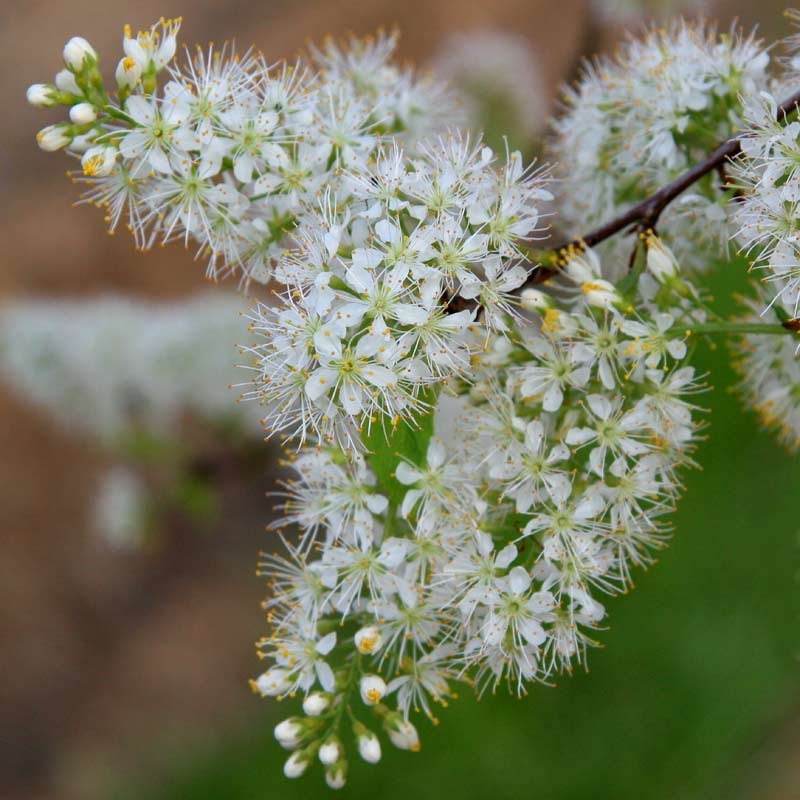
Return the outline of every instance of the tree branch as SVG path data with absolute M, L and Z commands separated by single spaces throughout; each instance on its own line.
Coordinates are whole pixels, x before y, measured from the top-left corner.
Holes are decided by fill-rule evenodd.
M 725 163 L 740 152 L 742 139 L 749 132 L 744 129 L 722 143 L 703 161 L 699 162 L 672 181 L 633 207 L 595 229 L 578 238 L 553 249 L 556 255 L 570 248 L 581 249 L 594 246 L 634 224 L 642 228 L 653 228 L 664 210 L 672 201 L 701 178 L 713 170 L 724 167 Z M 517 291 L 544 282 L 558 272 L 558 267 L 538 265 L 532 270 L 525 284 Z M 778 106 L 777 118 L 779 122 L 785 121 L 789 114 L 800 107 L 800 89 Z

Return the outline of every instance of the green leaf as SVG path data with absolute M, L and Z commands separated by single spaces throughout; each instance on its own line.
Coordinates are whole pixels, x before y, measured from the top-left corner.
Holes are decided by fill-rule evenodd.
M 421 412 L 408 419 L 403 419 L 393 426 L 372 425 L 369 431 L 365 429 L 362 433 L 362 441 L 367 449 L 367 462 L 377 479 L 384 494 L 392 505 L 399 506 L 408 488 L 396 480 L 396 468 L 401 461 L 407 461 L 419 467 L 425 466 L 428 445 L 433 434 L 434 410 L 438 389 L 431 389 L 420 393 L 420 399 L 424 405 Z

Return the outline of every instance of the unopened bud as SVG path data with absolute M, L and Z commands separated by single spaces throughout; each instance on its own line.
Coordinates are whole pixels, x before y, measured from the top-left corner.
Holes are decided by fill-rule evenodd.
M 362 701 L 367 705 L 375 705 L 379 703 L 385 695 L 387 691 L 387 686 L 383 679 L 377 675 L 364 675 L 360 681 L 360 693 Z
M 63 69 L 56 74 L 54 81 L 55 85 L 60 91 L 76 96 L 82 95 L 82 91 L 77 84 L 75 77 L 71 71 L 67 69 Z
M 546 310 L 548 308 L 552 307 L 552 299 L 546 294 L 539 290 L 531 288 L 525 288 L 520 295 L 521 306 L 527 311 L 533 312 Z
M 370 764 L 374 764 L 380 761 L 382 753 L 379 739 L 373 732 L 367 732 L 357 737 L 358 748 L 359 754 L 363 760 Z
M 76 154 L 84 154 L 93 147 L 97 147 L 94 142 L 97 135 L 96 131 L 85 134 L 76 135 L 68 146 L 69 151 Z
M 325 779 L 329 788 L 336 790 L 343 788 L 346 782 L 346 762 L 341 760 L 325 772 Z
M 674 255 L 670 249 L 659 239 L 654 236 L 647 238 L 647 251 L 646 262 L 647 268 L 659 283 L 665 284 L 678 273 L 678 265 Z
M 73 138 L 68 132 L 63 124 L 48 126 L 39 131 L 36 137 L 39 147 L 43 150 L 51 152 L 61 149 L 69 145 Z
M 324 713 L 330 707 L 331 701 L 331 697 L 328 693 L 315 692 L 308 695 L 303 701 L 302 705 L 304 713 L 310 717 L 316 717 Z
M 581 284 L 581 290 L 588 305 L 606 309 L 610 309 L 621 301 L 621 297 L 617 292 L 614 286 L 609 281 L 598 278 L 592 280 Z
M 296 778 L 303 775 L 310 761 L 310 757 L 308 753 L 304 751 L 297 751 L 290 756 L 285 763 L 283 770 L 285 777 L 290 778 Z
M 26 94 L 27 101 L 32 105 L 38 107 L 51 107 L 57 103 L 57 88 L 48 84 L 37 83 L 28 87 Z
M 398 715 L 390 715 L 385 718 L 385 728 L 391 742 L 397 748 L 416 752 L 420 750 L 420 743 L 418 734 L 414 725 L 408 721 L 404 720 Z
M 331 737 L 320 746 L 318 756 L 321 763 L 326 766 L 331 766 L 338 762 L 342 755 L 342 750 L 341 745 L 336 737 Z
M 576 284 L 580 284 L 592 281 L 599 277 L 600 273 L 600 265 L 597 257 L 592 250 L 585 250 L 579 254 L 575 254 L 568 258 L 567 262 L 560 270 Z
M 87 102 L 84 102 L 71 106 L 69 113 L 70 120 L 77 125 L 86 125 L 94 122 L 97 118 L 97 112 L 93 104 Z
M 287 718 L 274 727 L 274 735 L 279 744 L 285 749 L 296 749 L 301 743 L 303 739 L 304 727 L 301 720 L 297 718 Z
M 251 687 L 253 691 L 258 693 L 265 697 L 273 697 L 285 694 L 289 691 L 292 685 L 288 671 L 279 667 L 274 667 L 264 673 L 255 680 L 250 682 Z
M 380 648 L 383 642 L 379 629 L 375 626 L 368 626 L 358 630 L 354 637 L 357 650 L 363 655 L 370 655 L 376 653 Z
M 72 37 L 65 45 L 63 51 L 63 58 L 66 65 L 71 71 L 78 71 L 82 69 L 87 60 L 97 61 L 97 53 L 87 40 L 81 37 Z

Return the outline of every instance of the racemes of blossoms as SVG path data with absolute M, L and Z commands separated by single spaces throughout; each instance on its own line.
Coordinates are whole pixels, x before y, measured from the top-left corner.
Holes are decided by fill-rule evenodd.
M 508 328 L 518 302 L 512 295 L 528 276 L 521 263 L 521 248 L 538 231 L 541 202 L 550 198 L 539 173 L 523 168 L 518 152 L 510 155 L 503 166 L 495 169 L 493 151 L 464 136 L 453 134 L 417 142 L 418 155 L 409 155 L 397 144 L 378 152 L 374 164 L 344 177 L 343 202 L 334 193 L 324 193 L 320 206 L 307 214 L 297 235 L 298 245 L 277 265 L 276 276 L 285 287 L 274 302 L 256 307 L 251 328 L 263 341 L 251 348 L 256 375 L 254 393 L 265 407 L 267 433 L 350 441 L 363 429 L 385 428 L 430 409 L 430 395 L 447 380 L 469 373 L 473 354 L 485 344 L 471 330 L 478 325 L 487 333 Z M 475 299 L 488 310 L 477 320 L 474 310 L 453 310 L 455 304 Z
M 734 219 L 737 224 L 736 239 L 769 290 L 769 296 L 765 298 L 765 307 L 775 306 L 776 311 L 790 317 L 800 315 L 800 257 L 798 215 L 800 204 L 800 175 L 797 168 L 800 155 L 800 121 L 781 122 L 778 112 L 778 100 L 770 93 L 764 92 L 748 106 L 749 131 L 742 141 L 742 153 L 735 163 L 733 173 L 742 191 L 734 207 Z
M 295 65 L 269 65 L 261 55 L 209 48 L 188 56 L 182 67 L 174 59 L 180 20 L 162 20 L 151 29 L 134 35 L 127 26 L 112 88 L 105 87 L 94 48 L 76 36 L 64 48 L 65 67 L 50 84 L 36 84 L 28 90 L 28 101 L 40 106 L 69 105 L 69 120 L 45 127 L 36 137 L 43 150 L 65 149 L 80 157 L 81 169 L 75 179 L 86 187 L 84 199 L 105 208 L 110 230 L 124 223 L 133 233 L 137 246 L 147 248 L 157 241 L 183 240 L 207 261 L 210 276 L 236 273 L 244 280 L 267 281 L 305 206 L 324 189 L 334 189 L 347 171 L 362 171 L 380 144 L 391 136 L 400 140 L 438 129 L 451 116 L 449 99 L 439 87 L 389 64 L 396 38 L 381 35 L 374 40 L 354 42 L 344 51 L 332 42 Z
M 633 572 L 661 549 L 703 419 L 695 399 L 703 383 L 689 360 L 698 337 L 726 331 L 747 336 L 742 359 L 751 401 L 793 442 L 798 428 L 793 265 L 748 211 L 748 202 L 790 202 L 791 158 L 774 165 L 779 140 L 794 146 L 794 124 L 761 94 L 770 88 L 767 50 L 756 38 L 718 32 L 704 23 L 680 23 L 629 42 L 616 60 L 588 66 L 557 125 L 553 150 L 560 162 L 556 225 L 573 239 L 563 246 L 540 250 L 552 190 L 548 170 L 526 165 L 517 152 L 494 153 L 479 137 L 461 132 L 445 91 L 391 65 L 392 37 L 325 45 L 291 68 L 222 49 L 175 60 L 177 23 L 163 20 L 137 37 L 126 31 L 113 94 L 105 91 L 95 51 L 84 39 L 69 40 L 56 81 L 30 87 L 31 103 L 68 107 L 68 120 L 40 131 L 39 145 L 80 156 L 89 199 L 106 207 L 111 226 L 125 220 L 141 246 L 177 238 L 198 249 L 214 275 L 273 282 L 272 297 L 249 308 L 243 393 L 260 411 L 266 435 L 283 441 L 292 475 L 280 485 L 276 545 L 264 552 L 259 569 L 271 589 L 264 606 L 270 630 L 257 645 L 265 666 L 251 685 L 260 696 L 295 700 L 295 710 L 274 728 L 289 777 L 298 777 L 318 761 L 331 788 L 343 787 L 353 755 L 376 764 L 386 741 L 403 750 L 419 750 L 418 715 L 434 720 L 462 682 L 482 692 L 503 685 L 518 693 L 583 664 L 606 619 L 605 597 L 631 588 Z M 775 320 L 729 323 L 717 316 L 692 273 L 720 257 L 734 230 L 777 277 L 778 301 L 768 302 Z M 736 164 L 704 157 L 749 121 L 754 127 Z M 692 167 L 697 174 L 659 207 L 651 195 Z M 627 221 L 585 238 L 580 233 L 619 211 Z M 761 137 L 755 102 L 766 107 Z M 636 232 L 606 245 L 613 232 Z
M 779 440 L 792 451 L 800 450 L 800 360 L 796 338 L 745 334 L 734 349 L 734 363 L 741 376 L 741 389 L 747 405 L 758 413 L 766 427 L 772 429 Z M 743 321 L 752 324 L 763 323 L 765 318 L 775 324 L 788 319 L 795 313 L 794 305 L 790 300 L 772 297 L 772 285 L 762 283 L 755 298 L 746 300 L 747 314 Z
M 566 183 L 559 197 L 560 222 L 574 237 L 648 196 L 702 158 L 744 125 L 742 101 L 769 87 L 768 48 L 753 35 L 746 36 L 735 30 L 722 35 L 708 23 L 677 21 L 666 28 L 653 28 L 641 39 L 629 38 L 614 58 L 603 57 L 584 67 L 584 75 L 566 94 L 566 112 L 555 121 L 550 155 L 562 166 L 558 177 Z M 724 177 L 716 172 L 703 176 L 665 212 L 658 229 L 686 266 L 704 270 L 730 237 L 726 205 L 732 193 Z M 624 267 L 625 240 L 618 237 L 607 245 Z

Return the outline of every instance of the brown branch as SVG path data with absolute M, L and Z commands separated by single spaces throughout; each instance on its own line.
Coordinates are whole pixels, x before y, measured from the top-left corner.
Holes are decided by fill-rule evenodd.
M 699 162 L 672 181 L 638 204 L 581 237 L 553 249 L 556 254 L 572 249 L 582 249 L 596 245 L 625 229 L 635 225 L 639 229 L 654 228 L 661 214 L 672 201 L 697 181 L 713 170 L 724 167 L 725 163 L 741 151 L 741 139 L 749 133 L 745 129 L 722 143 L 703 161 Z M 558 267 L 536 266 L 530 274 L 526 282 L 518 290 L 544 282 L 558 272 Z M 778 106 L 777 121 L 784 122 L 789 114 L 800 107 L 800 91 L 798 91 Z

